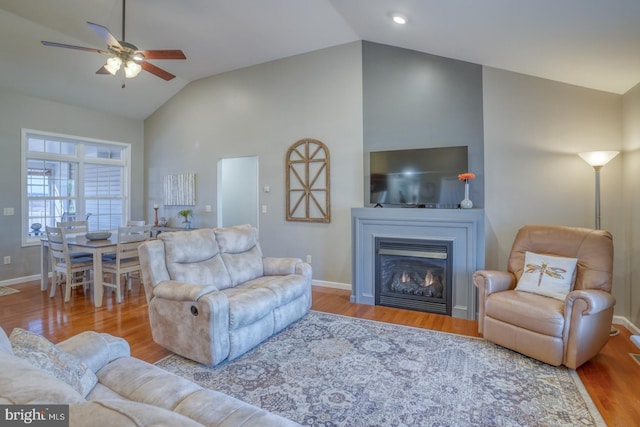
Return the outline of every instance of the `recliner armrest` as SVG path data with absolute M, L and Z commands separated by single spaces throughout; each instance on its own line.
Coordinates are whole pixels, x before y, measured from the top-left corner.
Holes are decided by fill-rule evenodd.
M 122 357 L 130 357 L 130 347 L 128 343 L 125 339 L 113 336 L 109 334 L 90 331 L 85 331 L 55 345 L 64 351 L 73 355 L 83 362 L 95 373 L 112 361 Z
M 614 306 L 616 302 L 615 297 L 608 293 L 603 291 L 592 289 L 587 289 L 585 290 L 575 290 L 570 292 L 565 299 L 565 313 L 570 313 L 573 306 L 576 300 L 583 300 L 586 305 L 586 310 L 582 312 L 582 315 L 593 315 L 608 309 Z
M 502 271 L 486 270 L 477 270 L 473 276 L 473 281 L 474 285 L 478 290 L 478 331 L 483 334 L 484 330 L 485 305 L 488 297 L 492 294 L 498 292 L 506 291 L 514 288 L 516 283 L 515 276 L 511 273 Z
M 302 263 L 302 260 L 298 258 L 276 257 L 262 257 L 264 275 L 267 276 L 281 275 L 296 274 L 296 266 Z
M 479 270 L 474 273 L 473 278 L 473 282 L 476 287 L 481 290 L 481 294 L 487 296 L 493 293 L 514 289 L 516 284 L 515 277 L 512 273 L 502 271 L 486 270 Z
M 213 285 L 200 285 L 175 281 L 171 280 L 160 282 L 153 290 L 153 297 L 158 297 L 170 300 L 179 301 L 198 301 L 202 296 L 219 290 Z

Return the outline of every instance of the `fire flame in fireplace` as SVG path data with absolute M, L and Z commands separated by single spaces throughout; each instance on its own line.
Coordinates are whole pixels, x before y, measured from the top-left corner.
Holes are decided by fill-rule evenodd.
M 410 281 L 410 277 L 408 273 L 404 272 L 403 272 L 401 276 L 401 283 L 408 283 Z
M 429 270 L 425 276 L 424 281 L 424 286 L 428 286 L 434 283 L 434 278 L 432 272 Z

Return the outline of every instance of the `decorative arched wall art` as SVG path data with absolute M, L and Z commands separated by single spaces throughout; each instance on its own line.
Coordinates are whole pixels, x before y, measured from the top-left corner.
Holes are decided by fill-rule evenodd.
M 298 141 L 289 148 L 286 155 L 286 212 L 288 221 L 317 222 L 330 222 L 330 156 L 329 151 L 325 144 L 318 140 L 307 138 Z

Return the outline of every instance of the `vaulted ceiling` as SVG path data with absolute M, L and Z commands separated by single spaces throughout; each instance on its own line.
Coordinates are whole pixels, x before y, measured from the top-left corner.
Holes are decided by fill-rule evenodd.
M 104 42 L 86 25 L 87 21 L 107 26 L 118 39 L 122 37 L 121 0 L 0 0 L 0 86 L 29 95 L 137 119 L 144 119 L 191 81 L 240 68 L 358 40 L 366 40 L 415 50 L 596 89 L 622 94 L 640 82 L 640 0 L 238 0 L 127 0 L 126 40 L 143 49 L 182 49 L 188 60 L 155 60 L 151 62 L 178 76 L 169 82 L 144 72 L 121 88 L 124 77 L 94 74 L 105 63 L 105 56 L 94 53 L 43 46 L 39 41 L 44 40 L 104 49 Z M 407 25 L 400 26 L 391 22 L 391 13 L 400 13 L 408 18 Z

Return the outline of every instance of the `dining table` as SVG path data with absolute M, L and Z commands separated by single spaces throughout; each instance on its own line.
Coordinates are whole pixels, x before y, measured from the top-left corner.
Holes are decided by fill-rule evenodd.
M 90 240 L 83 234 L 67 237 L 67 243 L 70 251 L 75 251 L 91 253 L 93 257 L 93 298 L 94 306 L 98 307 L 102 306 L 103 292 L 103 288 L 102 283 L 103 279 L 102 266 L 102 259 L 104 254 L 116 253 L 118 240 L 117 231 L 112 231 L 110 236 L 106 239 L 94 240 Z M 48 289 L 49 275 L 51 271 L 48 240 L 45 236 L 41 241 L 41 288 L 44 292 Z

